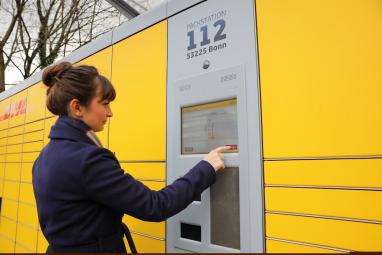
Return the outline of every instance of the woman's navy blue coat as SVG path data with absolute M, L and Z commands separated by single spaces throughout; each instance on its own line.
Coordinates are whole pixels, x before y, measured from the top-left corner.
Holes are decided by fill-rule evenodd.
M 52 128 L 49 136 L 51 140 L 43 149 L 33 165 L 33 185 L 41 230 L 50 244 L 48 251 L 126 252 L 121 236 L 121 225 L 123 213 L 147 221 L 163 221 L 184 209 L 204 190 L 214 182 L 216 177 L 213 167 L 207 161 L 201 161 L 185 175 L 160 191 L 153 191 L 122 170 L 118 161 L 110 150 L 97 146 L 85 133 L 90 129 L 85 123 L 79 120 L 64 116 L 60 116 Z M 118 235 L 117 239 L 109 238 Z

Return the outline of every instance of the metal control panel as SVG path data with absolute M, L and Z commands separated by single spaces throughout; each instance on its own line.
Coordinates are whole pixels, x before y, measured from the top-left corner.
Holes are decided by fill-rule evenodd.
M 169 184 L 183 175 L 196 164 L 210 151 L 218 146 L 229 145 L 234 149 L 224 154 L 226 168 L 218 172 L 216 182 L 182 212 L 168 219 L 166 226 L 167 230 L 166 238 L 167 252 L 264 252 L 263 218 L 264 214 L 259 105 L 255 29 L 253 13 L 254 9 L 252 0 L 208 0 L 192 7 L 170 18 L 168 25 L 168 46 L 167 129 L 167 183 Z

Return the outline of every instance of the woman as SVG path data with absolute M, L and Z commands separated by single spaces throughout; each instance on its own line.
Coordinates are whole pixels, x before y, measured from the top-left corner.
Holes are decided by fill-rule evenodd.
M 159 191 L 153 191 L 123 171 L 112 152 L 102 147 L 95 133 L 102 130 L 107 120 L 112 114 L 109 103 L 114 100 L 116 95 L 112 84 L 93 67 L 84 65 L 75 67 L 66 61 L 46 68 L 43 73 L 42 80 L 47 87 L 47 108 L 54 114 L 59 116 L 49 135 L 50 141 L 43 149 L 33 165 L 33 186 L 41 229 L 49 243 L 48 252 L 126 252 L 123 239 L 122 215 L 127 214 L 145 221 L 163 221 L 184 209 L 198 196 L 216 180 L 215 171 L 224 168 L 224 160 L 220 153 L 230 147 L 220 147 L 212 151 L 185 175 Z

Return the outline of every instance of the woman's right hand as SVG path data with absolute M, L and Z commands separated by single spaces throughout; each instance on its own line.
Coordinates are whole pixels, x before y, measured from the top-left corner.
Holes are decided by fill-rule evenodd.
M 221 153 L 225 151 L 229 150 L 232 148 L 229 146 L 223 146 L 216 148 L 208 153 L 203 159 L 204 160 L 211 164 L 215 170 L 216 171 L 220 170 L 225 168 L 224 159 L 223 155 Z

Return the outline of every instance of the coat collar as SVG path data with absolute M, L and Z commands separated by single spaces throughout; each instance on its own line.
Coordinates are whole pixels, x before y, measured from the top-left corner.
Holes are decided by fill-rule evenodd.
M 91 144 L 96 144 L 87 136 L 87 132 L 91 130 L 88 125 L 81 120 L 77 119 L 67 116 L 60 116 L 55 123 L 51 128 L 51 131 L 49 135 L 49 139 L 67 139 L 69 140 L 83 142 Z

